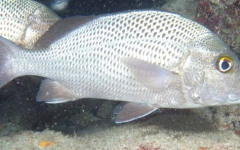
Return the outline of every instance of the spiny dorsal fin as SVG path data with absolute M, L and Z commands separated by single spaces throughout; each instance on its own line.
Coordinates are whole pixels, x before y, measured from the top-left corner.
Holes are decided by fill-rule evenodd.
M 66 35 L 68 33 L 78 28 L 82 25 L 86 24 L 87 22 L 91 21 L 97 17 L 95 16 L 73 16 L 75 17 L 70 17 L 60 20 L 49 28 L 49 30 L 43 35 L 42 36 L 35 44 L 35 48 L 39 49 L 44 48 L 46 48 L 54 42 L 59 39 Z
M 59 83 L 56 81 L 50 79 L 46 79 L 41 82 L 41 84 L 40 89 L 37 96 L 36 101 L 39 102 L 44 102 L 53 104 L 56 103 L 61 103 L 69 101 L 72 101 L 77 99 L 77 96 L 73 94 L 70 90 L 63 86 Z

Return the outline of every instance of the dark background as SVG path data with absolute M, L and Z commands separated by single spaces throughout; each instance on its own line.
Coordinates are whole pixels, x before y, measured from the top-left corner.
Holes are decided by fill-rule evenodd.
M 93 15 L 109 13 L 123 11 L 137 9 L 147 9 L 161 6 L 162 5 L 165 3 L 165 0 L 70 0 L 68 7 L 66 10 L 60 13 L 57 13 L 62 17 L 64 17 L 78 15 Z M 50 6 L 51 0 L 36 0 L 41 3 L 42 3 L 47 6 Z

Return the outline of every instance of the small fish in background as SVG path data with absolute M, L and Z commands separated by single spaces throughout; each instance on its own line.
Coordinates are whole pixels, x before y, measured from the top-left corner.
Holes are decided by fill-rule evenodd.
M 69 0 L 52 0 L 50 4 L 50 8 L 55 11 L 58 12 L 64 11 L 67 7 L 69 3 Z
M 0 3 L 0 36 L 12 41 L 17 44 L 29 49 L 33 48 L 33 47 L 35 43 L 49 28 L 51 26 L 59 20 L 60 20 L 60 17 L 56 15 L 53 11 L 42 4 L 35 1 L 29 0 L 1 0 Z
M 234 104 L 240 104 L 240 63 L 238 58 L 222 40 L 204 26 L 176 14 L 159 11 L 144 11 L 134 11 L 98 16 L 91 16 L 87 17 L 79 16 L 63 19 L 54 24 L 36 43 L 37 50 L 28 51 L 15 45 L 11 42 L 3 38 L 0 38 L 0 88 L 16 77 L 27 75 L 33 75 L 47 77 L 42 82 L 36 100 L 42 102 L 53 104 L 72 101 L 83 98 L 91 98 L 126 101 L 127 103 L 119 106 L 115 109 L 116 119 L 116 123 L 128 122 L 147 115 L 159 108 L 170 108 L 181 109 Z

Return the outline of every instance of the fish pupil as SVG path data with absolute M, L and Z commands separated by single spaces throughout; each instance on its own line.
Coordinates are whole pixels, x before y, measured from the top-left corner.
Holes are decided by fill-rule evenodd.
M 227 70 L 229 69 L 230 65 L 228 61 L 223 61 L 221 65 L 222 70 L 226 71 Z
M 217 70 L 223 73 L 226 73 L 232 70 L 234 66 L 234 62 L 233 61 L 230 57 L 224 56 L 222 57 L 220 57 L 217 62 L 216 66 Z

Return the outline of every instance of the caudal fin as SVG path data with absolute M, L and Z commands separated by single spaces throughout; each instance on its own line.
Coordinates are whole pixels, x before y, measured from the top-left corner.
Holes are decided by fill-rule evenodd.
M 6 84 L 15 78 L 15 75 L 12 63 L 14 58 L 13 59 L 13 54 L 15 50 L 17 47 L 15 44 L 8 40 L 2 37 L 0 37 L 0 88 L 4 86 Z

